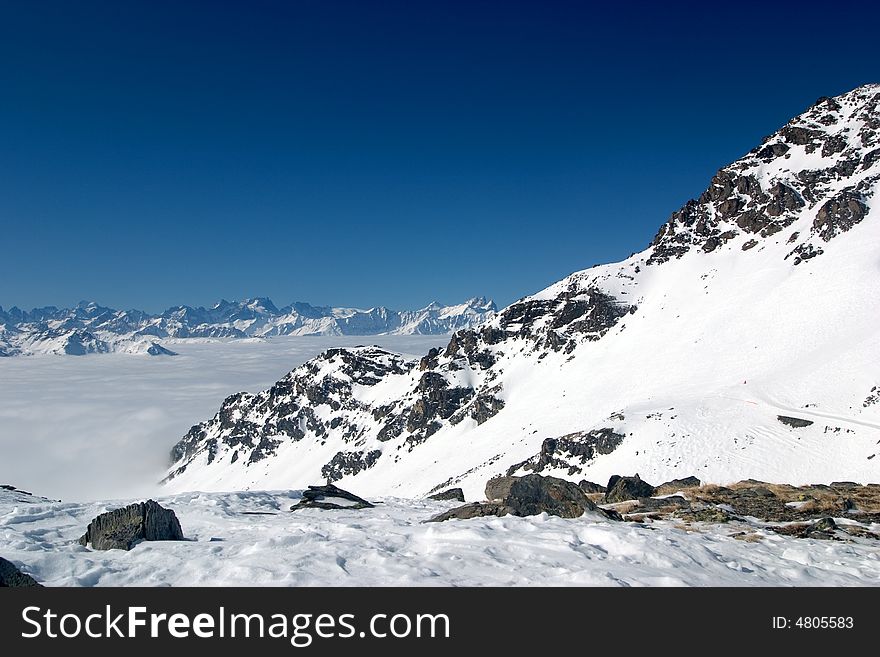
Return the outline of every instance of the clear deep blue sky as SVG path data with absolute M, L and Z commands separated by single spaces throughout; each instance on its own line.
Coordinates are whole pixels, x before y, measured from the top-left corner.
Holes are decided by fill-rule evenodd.
M 505 304 L 578 270 L 641 250 L 672 211 L 704 189 L 711 175 L 816 100 L 880 78 L 876 33 L 880 12 L 873 3 L 737 3 L 435 2 L 421 1 L 61 2 L 3 0 L 0 14 L 0 306 L 70 305 L 82 299 L 155 311 L 170 305 L 267 295 L 280 304 L 298 300 L 337 305 L 415 307 L 436 299 L 450 303 L 484 293 Z

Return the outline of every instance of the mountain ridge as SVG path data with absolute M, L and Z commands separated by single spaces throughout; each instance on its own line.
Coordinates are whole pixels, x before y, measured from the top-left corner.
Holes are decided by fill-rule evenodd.
M 116 351 L 154 355 L 174 355 L 157 340 L 265 338 L 286 335 L 376 335 L 445 334 L 480 323 L 498 310 L 494 302 L 484 297 L 474 297 L 463 303 L 449 306 L 433 302 L 423 309 L 398 311 L 382 306 L 366 309 L 316 306 L 303 302 L 294 302 L 280 309 L 266 296 L 235 301 L 221 300 L 211 307 L 174 306 L 154 315 L 136 309 L 121 311 L 83 300 L 73 308 L 61 309 L 51 306 L 24 311 L 15 306 L 5 311 L 0 306 L 0 356 L 40 353 L 78 355 Z
M 873 328 L 880 298 L 876 251 L 880 230 L 871 204 L 880 180 L 880 86 L 869 84 L 832 99 L 821 99 L 735 162 L 719 170 L 704 193 L 672 214 L 647 249 L 623 261 L 580 271 L 503 309 L 481 325 L 455 332 L 446 346 L 412 362 L 378 348 L 331 350 L 293 371 L 267 391 L 229 396 L 214 417 L 194 426 L 174 449 L 166 483 L 171 490 L 220 490 L 302 486 L 321 478 L 353 485 L 368 494 L 423 494 L 455 485 L 476 496 L 489 476 L 534 472 L 602 481 L 612 474 L 638 472 L 659 481 L 695 474 L 705 481 L 733 481 L 750 477 L 807 482 L 844 478 L 876 480 L 880 419 L 871 394 L 880 382 L 866 364 L 880 359 L 880 343 Z M 801 428 L 783 424 L 779 416 L 804 419 Z

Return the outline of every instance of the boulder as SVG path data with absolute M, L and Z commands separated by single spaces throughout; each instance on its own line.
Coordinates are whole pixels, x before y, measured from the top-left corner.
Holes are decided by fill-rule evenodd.
M 498 517 L 508 515 L 509 511 L 504 505 L 495 503 L 486 503 L 474 502 L 443 512 L 431 518 L 425 522 L 440 522 L 452 519 L 467 519 L 479 517 L 494 516 Z
M 648 497 L 652 497 L 655 493 L 655 488 L 640 478 L 637 473 L 633 476 L 629 477 L 622 477 L 614 474 L 609 480 L 605 497 L 605 503 L 614 503 Z
M 585 480 L 581 480 L 578 485 L 584 493 L 590 494 L 593 493 L 602 493 L 606 492 L 606 488 L 599 484 Z
M 609 514 L 592 503 L 578 486 L 572 482 L 553 477 L 531 474 L 522 477 L 510 476 L 497 477 L 488 481 L 486 488 L 487 503 L 472 503 L 440 514 L 428 520 L 434 522 L 457 518 L 469 518 L 487 516 L 502 516 L 506 515 L 529 516 L 545 513 L 566 518 L 574 518 L 583 515 L 585 511 L 593 511 L 614 519 L 615 514 Z
M 375 507 L 371 502 L 331 484 L 320 486 L 310 486 L 302 494 L 302 499 L 289 509 L 293 511 L 304 508 L 316 508 L 325 510 L 348 509 L 361 509 Z
M 81 545 L 91 544 L 94 549 L 102 550 L 115 549 L 129 550 L 141 541 L 185 540 L 178 520 L 174 512 L 161 506 L 153 500 L 134 504 L 99 515 L 89 523 L 86 533 L 78 540 Z
M 694 476 L 689 476 L 684 478 L 676 479 L 663 483 L 656 487 L 655 491 L 655 495 L 662 495 L 674 493 L 689 488 L 697 488 L 701 486 L 701 480 Z
M 596 510 L 596 506 L 591 502 L 577 485 L 569 481 L 553 477 L 531 474 L 521 477 L 498 477 L 490 480 L 486 487 L 486 497 L 491 502 L 498 502 L 507 507 L 512 515 L 522 516 L 537 515 L 544 512 L 562 517 L 578 517 L 588 510 Z
M 12 562 L 0 557 L 0 587 L 41 587 L 41 585 L 32 577 L 20 571 Z
M 443 501 L 454 501 L 465 502 L 465 497 L 461 488 L 451 488 L 428 496 L 428 499 Z

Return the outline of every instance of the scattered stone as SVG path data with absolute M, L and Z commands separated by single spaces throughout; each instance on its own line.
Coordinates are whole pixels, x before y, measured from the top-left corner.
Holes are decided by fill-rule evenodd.
M 375 505 L 349 492 L 339 488 L 332 484 L 320 486 L 310 486 L 302 494 L 302 499 L 289 509 L 293 511 L 304 508 L 315 508 L 327 510 L 344 509 L 356 509 L 373 508 Z
M 145 502 L 137 503 L 99 515 L 89 523 L 86 533 L 78 540 L 81 545 L 91 544 L 94 549 L 102 550 L 115 549 L 129 550 L 141 541 L 185 540 L 178 520 L 174 512 L 161 506 L 152 499 Z
M 642 498 L 652 497 L 655 493 L 654 487 L 640 479 L 638 473 L 631 477 L 622 477 L 614 474 L 609 480 L 605 497 L 605 503 L 613 503 Z
M 807 427 L 815 423 L 811 420 L 781 415 L 777 416 L 778 421 L 786 425 L 796 428 L 800 428 Z
M 651 497 L 638 499 L 638 505 L 627 513 L 642 513 L 652 511 L 667 511 L 669 512 L 680 509 L 691 510 L 691 504 L 682 496 L 668 496 L 670 497 L 657 498 Z
M 0 557 L 0 587 L 17 587 L 41 587 L 41 585 L 31 576 L 21 572 L 12 562 Z
M 465 502 L 465 497 L 461 488 L 451 488 L 428 496 L 429 499 L 441 501 L 456 501 Z

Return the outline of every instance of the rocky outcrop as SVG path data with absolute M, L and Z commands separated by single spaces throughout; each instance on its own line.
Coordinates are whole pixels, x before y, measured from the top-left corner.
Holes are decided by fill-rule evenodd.
M 512 475 L 521 470 L 525 471 L 542 472 L 549 469 L 565 470 L 569 476 L 581 473 L 584 465 L 599 455 L 611 454 L 622 442 L 625 436 L 608 427 L 594 430 L 571 433 L 557 438 L 548 438 L 543 441 L 541 451 L 536 455 L 522 462 L 510 466 L 506 475 Z
M 613 503 L 649 497 L 655 495 L 655 488 L 642 480 L 637 473 L 633 476 L 622 476 L 614 475 L 610 478 L 606 488 L 605 503 Z
M 814 422 L 806 419 L 782 415 L 778 415 L 777 418 L 779 422 L 788 426 L 795 428 L 802 428 L 810 426 L 814 424 Z
M 605 486 L 592 482 L 585 480 L 581 480 L 578 485 L 584 493 L 588 494 L 601 493 L 605 493 L 607 489 Z
M 42 585 L 29 575 L 20 571 L 12 562 L 0 557 L 0 588 L 41 587 Z
M 429 499 L 440 501 L 453 501 L 466 502 L 462 488 L 451 488 L 428 496 Z
M 692 488 L 697 488 L 701 486 L 701 482 L 700 479 L 694 476 L 688 476 L 688 477 L 670 480 L 661 484 L 655 488 L 655 495 L 666 495 Z
M 291 511 L 307 508 L 314 508 L 326 510 L 374 508 L 373 504 L 354 494 L 339 488 L 331 484 L 323 486 L 311 486 L 302 492 L 302 499 L 290 508 Z
M 161 506 L 152 499 L 146 502 L 133 504 L 120 509 L 101 514 L 91 521 L 85 533 L 79 540 L 80 545 L 91 545 L 93 549 L 102 550 L 116 549 L 129 550 L 142 541 L 185 540 L 178 520 L 174 512 Z
M 547 477 L 535 474 L 520 477 L 507 476 L 490 479 L 486 486 L 487 502 L 469 504 L 440 514 L 430 519 L 431 522 L 487 516 L 502 516 L 506 515 L 529 516 L 545 513 L 566 518 L 577 518 L 589 510 L 611 517 L 615 514 L 607 514 L 590 501 L 579 487 L 571 482 L 553 477 Z

